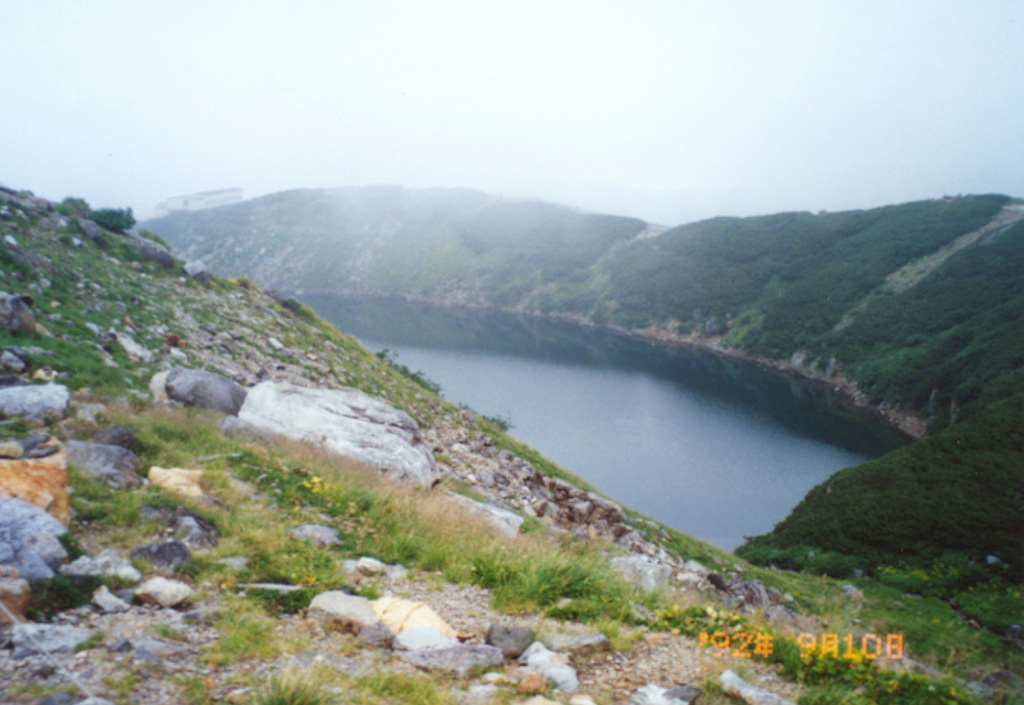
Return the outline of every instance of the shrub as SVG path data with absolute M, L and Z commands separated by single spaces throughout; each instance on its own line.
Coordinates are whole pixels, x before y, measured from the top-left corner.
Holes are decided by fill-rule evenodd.
M 132 213 L 132 208 L 124 209 L 101 209 L 92 212 L 90 218 L 99 225 L 111 231 L 123 234 L 134 226 L 136 221 Z

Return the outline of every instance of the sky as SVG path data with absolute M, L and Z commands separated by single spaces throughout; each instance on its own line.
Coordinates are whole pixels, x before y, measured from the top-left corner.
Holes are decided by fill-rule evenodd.
M 129 207 L 144 218 L 169 195 L 240 186 L 247 198 L 289 189 L 394 183 L 410 187 L 470 187 L 509 197 L 537 197 L 596 211 L 638 216 L 667 226 L 710 216 L 863 208 L 959 193 L 1024 193 L 1024 3 L 1019 0 L 916 1 L 550 0 L 356 0 L 265 2 L 258 0 L 0 0 L 0 184 L 53 199 L 82 196 L 94 207 Z

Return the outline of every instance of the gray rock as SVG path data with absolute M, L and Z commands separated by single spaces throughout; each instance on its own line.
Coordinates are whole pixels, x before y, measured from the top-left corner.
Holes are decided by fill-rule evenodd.
M 486 636 L 486 643 L 500 648 L 507 659 L 517 659 L 535 640 L 535 634 L 533 629 L 527 626 L 515 626 L 509 627 L 495 623 L 491 623 Z
M 70 462 L 78 466 L 91 476 L 115 488 L 137 487 L 142 485 L 142 480 L 137 473 L 139 466 L 139 459 L 134 453 L 120 446 L 71 440 L 65 444 Z
M 625 578 L 647 591 L 658 591 L 666 588 L 672 571 L 669 566 L 654 562 L 640 556 L 620 556 L 611 559 L 611 566 L 621 572 Z
M 137 588 L 135 592 L 135 599 L 144 604 L 151 604 L 166 608 L 178 606 L 188 601 L 192 596 L 194 592 L 190 586 L 182 582 L 161 577 L 156 577 L 148 580 Z
M 143 649 L 159 656 L 165 656 L 183 653 L 187 651 L 186 647 L 147 637 L 139 637 L 131 640 L 132 645 L 135 650 L 141 650 Z
M 66 550 L 54 534 L 46 533 L 34 533 L 26 535 L 24 541 L 27 546 L 37 554 L 50 569 L 57 573 L 68 560 L 68 554 Z
M 532 670 L 538 671 L 548 680 L 555 684 L 556 688 L 567 695 L 578 691 L 579 683 L 576 672 L 569 664 L 565 655 L 553 652 L 539 642 L 535 642 L 521 654 L 518 660 Z
M 128 560 L 124 558 L 113 549 L 105 549 L 95 556 L 82 556 L 66 566 L 60 572 L 65 575 L 115 577 L 132 582 L 138 582 L 142 576 L 131 564 Z
M 792 701 L 747 683 L 730 668 L 720 673 L 719 682 L 724 692 L 739 698 L 751 705 L 795 705 Z
M 283 343 L 275 337 L 269 336 L 267 340 L 270 346 L 276 351 L 281 351 L 284 347 Z
M 129 553 L 129 557 L 143 560 L 148 562 L 158 569 L 173 569 L 191 562 L 192 558 L 188 547 L 182 542 L 175 540 L 156 543 L 150 543 L 133 548 Z
M 46 534 L 55 537 L 65 534 L 67 530 L 60 522 L 43 510 L 21 499 L 9 498 L 0 500 L 0 565 L 12 567 L 18 570 L 20 577 L 28 581 L 47 579 L 53 576 L 54 572 L 29 542 L 29 538 L 39 534 Z
M 26 364 L 24 360 L 10 351 L 5 349 L 0 355 L 0 365 L 17 373 L 21 372 L 26 368 Z
M 153 353 L 136 342 L 130 335 L 118 331 L 115 335 L 115 340 L 126 352 L 130 359 L 137 360 L 148 363 L 152 361 L 153 357 Z
M 264 430 L 308 443 L 379 469 L 392 478 L 431 487 L 439 478 L 432 453 L 421 440 L 417 424 L 408 414 L 357 390 L 312 389 L 281 382 L 262 382 L 250 390 L 238 415 L 240 419 Z
M 418 651 L 422 650 L 451 648 L 459 645 L 458 640 L 444 635 L 437 628 L 424 625 L 420 625 L 406 629 L 398 634 L 393 640 L 393 648 L 397 650 Z
M 452 674 L 460 678 L 466 678 L 477 668 L 484 668 L 501 664 L 505 658 L 498 647 L 486 645 L 459 645 L 448 648 L 414 651 L 405 651 L 395 652 L 395 656 L 418 668 Z
M 101 429 L 93 435 L 93 442 L 101 444 L 118 446 L 130 451 L 134 452 L 137 440 L 134 433 L 129 429 L 120 425 L 114 425 Z
M 187 405 L 220 412 L 232 416 L 237 415 L 247 396 L 246 390 L 236 383 L 224 377 L 207 371 L 182 368 L 175 368 L 168 373 L 165 384 L 166 393 L 169 398 Z
M 171 508 L 146 505 L 141 508 L 140 513 L 142 520 L 162 522 L 172 529 L 176 538 L 186 545 L 190 550 L 204 550 L 209 549 L 217 545 L 219 538 L 219 534 L 212 523 L 189 508 L 182 506 Z
M 635 692 L 630 700 L 628 705 L 689 705 L 701 694 L 701 690 L 688 686 L 674 688 L 670 690 L 654 684 L 648 684 Z
M 117 596 L 110 592 L 106 586 L 102 586 L 94 593 L 92 601 L 103 613 L 118 613 L 127 611 L 131 608 L 129 604 Z
M 843 593 L 853 598 L 861 601 L 864 597 L 863 593 L 855 586 L 851 584 L 847 583 L 848 584 L 843 584 L 840 588 Z
M 310 604 L 308 611 L 309 617 L 322 623 L 325 628 L 347 633 L 358 634 L 362 628 L 374 624 L 378 621 L 373 612 L 367 599 L 345 593 L 341 591 L 329 591 L 316 595 Z
M 67 387 L 53 382 L 42 385 L 30 385 L 8 386 L 0 388 L 0 413 L 7 417 L 15 416 L 42 417 L 49 413 L 62 416 L 67 408 L 70 397 Z
M 31 334 L 35 332 L 35 318 L 31 307 L 32 299 L 26 296 L 10 293 L 0 292 L 0 329 L 4 329 L 10 332 L 25 332 Z
M 166 268 L 171 268 L 175 266 L 175 260 L 170 250 L 159 244 L 145 238 L 139 238 L 137 241 L 137 250 L 140 258 L 146 261 L 154 262 L 159 265 Z
M 208 267 L 201 261 L 196 260 L 186 263 L 182 268 L 185 274 L 195 281 L 204 284 L 208 283 L 210 279 L 210 273 Z
M 386 572 L 388 566 L 380 561 L 371 557 L 364 556 L 359 558 L 355 563 L 355 567 L 356 571 L 363 575 L 370 576 L 379 575 Z
M 993 555 L 986 555 L 986 563 L 989 565 L 996 565 L 1001 563 L 1001 560 L 997 556 Z
M 596 652 L 610 649 L 610 640 L 603 634 L 595 632 L 582 634 L 556 634 L 548 640 L 548 647 L 555 652 L 569 653 L 579 656 L 585 656 Z
M 519 534 L 520 529 L 525 519 L 514 512 L 487 503 L 475 501 L 467 497 L 453 493 L 449 493 L 450 497 L 460 505 L 483 517 L 502 534 L 508 537 L 513 538 Z
M 78 222 L 79 228 L 83 235 L 94 241 L 99 241 L 103 239 L 103 233 L 101 227 L 93 221 L 86 219 L 80 219 Z
M 362 627 L 358 633 L 357 642 L 365 646 L 371 646 L 390 649 L 394 643 L 395 636 L 391 629 L 384 623 L 380 622 Z
M 90 630 L 64 625 L 21 623 L 13 626 L 10 634 L 11 642 L 15 651 L 15 658 L 20 659 L 33 654 L 48 652 L 53 653 L 68 653 L 73 651 L 76 646 L 90 637 L 94 633 Z
M 326 526 L 314 524 L 306 524 L 293 529 L 289 532 L 293 537 L 310 540 L 322 546 L 328 546 L 335 545 L 340 543 L 338 530 Z

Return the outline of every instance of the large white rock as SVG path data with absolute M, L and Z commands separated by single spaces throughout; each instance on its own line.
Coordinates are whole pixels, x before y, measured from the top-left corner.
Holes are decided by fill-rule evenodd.
M 403 631 L 394 638 L 394 649 L 401 650 L 416 651 L 430 649 L 450 648 L 459 645 L 459 640 L 445 636 L 439 629 L 429 626 L 417 626 Z
M 534 642 L 518 659 L 520 663 L 525 665 L 530 669 L 540 672 L 545 678 L 555 684 L 558 690 L 567 695 L 574 694 L 579 687 L 577 672 L 570 666 L 566 656 L 549 650 L 541 642 Z
M 250 389 L 238 414 L 239 418 L 257 428 L 311 444 L 379 469 L 392 478 L 427 486 L 432 485 L 438 477 L 432 454 L 421 440 L 416 422 L 407 414 L 378 399 L 353 389 L 337 390 L 313 389 L 282 382 L 263 382 Z
M 70 398 L 70 393 L 65 385 L 51 383 L 41 385 L 19 385 L 0 388 L 0 413 L 7 417 L 20 415 L 36 417 L 51 413 L 62 415 L 67 408 Z

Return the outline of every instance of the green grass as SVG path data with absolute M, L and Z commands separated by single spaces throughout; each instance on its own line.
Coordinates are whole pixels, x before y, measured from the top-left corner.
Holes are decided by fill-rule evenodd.
M 272 677 L 265 686 L 256 693 L 252 701 L 256 705 L 332 705 L 338 702 L 337 698 L 327 692 L 326 687 L 322 684 L 308 679 Z
M 379 672 L 362 676 L 357 679 L 356 685 L 364 696 L 356 702 L 367 705 L 383 705 L 393 703 L 397 705 L 454 705 L 455 701 L 448 693 L 440 689 L 433 680 L 425 676 L 413 676 L 397 673 Z

